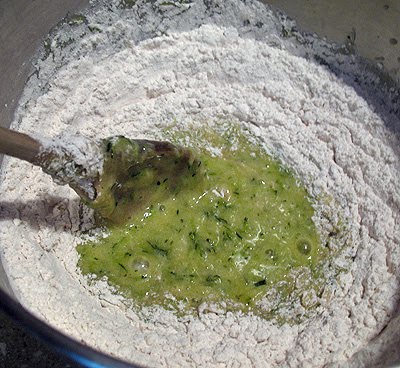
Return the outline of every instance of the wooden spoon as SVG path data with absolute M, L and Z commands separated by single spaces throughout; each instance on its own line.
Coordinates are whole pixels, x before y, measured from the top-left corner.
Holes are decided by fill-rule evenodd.
M 68 144 L 59 140 L 40 139 L 36 139 L 26 134 L 17 132 L 6 128 L 0 127 L 0 153 L 12 156 L 29 162 L 42 168 L 44 172 L 49 173 L 58 184 L 64 185 L 68 184 L 86 201 L 94 200 L 96 198 L 95 183 L 98 179 L 101 162 L 100 151 L 93 142 L 83 140 L 80 142 L 83 150 L 85 145 L 90 146 L 92 154 L 98 153 L 97 165 L 85 166 L 85 162 L 77 157 L 78 150 L 68 150 Z M 82 152 L 83 158 L 87 152 Z M 85 161 L 89 164 L 90 160 Z
M 176 191 L 181 177 L 188 176 L 194 177 L 201 164 L 190 150 L 165 142 L 129 139 L 121 136 L 112 137 L 95 141 L 78 134 L 68 138 L 57 137 L 53 139 L 41 138 L 34 138 L 26 134 L 0 127 L 0 153 L 12 156 L 29 162 L 42 168 L 44 172 L 50 175 L 57 184 L 68 185 L 82 198 L 84 202 L 98 211 L 104 218 L 115 219 L 119 222 L 125 221 L 129 214 L 135 207 L 135 201 L 143 203 L 143 198 L 149 195 L 153 184 L 160 185 L 161 181 L 169 191 Z M 119 205 L 118 212 L 114 211 Z

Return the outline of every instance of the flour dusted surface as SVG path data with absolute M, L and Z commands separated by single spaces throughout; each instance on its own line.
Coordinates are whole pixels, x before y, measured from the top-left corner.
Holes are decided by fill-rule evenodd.
M 385 123 L 355 91 L 326 69 L 291 53 L 300 54 L 294 46 L 287 45 L 274 34 L 277 20 L 260 3 L 233 1 L 213 3 L 213 15 L 206 15 L 210 5 L 199 1 L 184 5 L 157 25 L 161 31 L 152 35 L 146 28 L 157 23 L 157 12 L 145 3 L 134 7 L 135 14 L 117 19 L 103 10 L 88 16 L 88 23 L 102 31 L 86 34 L 68 56 L 54 47 L 55 69 L 49 60 L 38 62 L 42 75 L 40 81 L 31 81 L 23 98 L 27 103 L 20 111 L 19 129 L 26 132 L 54 136 L 76 131 L 89 137 L 98 138 L 121 134 L 137 138 L 158 138 L 161 127 L 176 122 L 181 125 L 234 121 L 248 125 L 263 141 L 268 150 L 297 172 L 314 196 L 329 192 L 350 229 L 347 257 L 354 257 L 349 267 L 343 259 L 335 260 L 350 268 L 329 289 L 332 293 L 313 318 L 298 325 L 280 325 L 256 317 L 230 313 L 200 313 L 199 317 L 178 318 L 170 312 L 157 308 L 139 315 L 103 281 L 92 284 L 77 269 L 78 256 L 74 246 L 82 240 L 82 231 L 92 226 L 91 212 L 81 206 L 77 197 L 69 188 L 57 186 L 38 169 L 12 159 L 5 161 L 1 184 L 3 221 L 0 231 L 3 261 L 16 295 L 35 314 L 75 338 L 108 353 L 139 364 L 158 367 L 194 366 L 215 367 L 321 366 L 345 362 L 368 345 L 369 341 L 379 334 L 395 313 L 399 295 L 400 254 L 399 241 L 400 167 L 395 138 L 385 127 Z M 257 17 L 264 19 L 264 25 L 250 27 L 244 20 L 256 25 Z M 191 18 L 205 24 L 200 27 L 190 25 Z M 376 356 L 382 347 L 377 342 L 373 350 Z M 364 360 L 363 355 L 358 353 L 355 366 Z M 45 93 L 37 91 L 44 83 Z M 272 33 L 263 39 L 262 32 Z M 135 24 L 144 18 L 145 24 Z

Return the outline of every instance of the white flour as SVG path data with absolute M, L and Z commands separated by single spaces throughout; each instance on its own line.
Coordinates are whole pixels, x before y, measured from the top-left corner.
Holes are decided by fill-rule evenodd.
M 332 293 L 313 318 L 298 325 L 279 325 L 256 317 L 227 313 L 206 313 L 181 319 L 160 308 L 141 316 L 135 314 L 124 299 L 113 294 L 105 281 L 90 284 L 77 268 L 78 256 L 74 246 L 81 240 L 83 230 L 91 226 L 91 212 L 83 208 L 73 190 L 56 185 L 37 168 L 11 158 L 4 161 L 2 181 L 0 242 L 3 262 L 15 293 L 25 306 L 52 325 L 83 342 L 115 356 L 148 366 L 161 367 L 252 367 L 285 366 L 289 367 L 378 365 L 400 359 L 399 345 L 388 343 L 399 341 L 400 322 L 395 320 L 384 329 L 395 315 L 399 299 L 400 255 L 400 152 L 397 138 L 392 129 L 398 118 L 388 107 L 374 108 L 363 99 L 363 89 L 356 90 L 347 84 L 348 73 L 341 80 L 325 67 L 297 56 L 311 52 L 305 37 L 282 38 L 281 28 L 292 24 L 284 19 L 281 24 L 264 5 L 251 1 L 197 1 L 164 5 L 160 2 L 140 2 L 131 9 L 124 10 L 110 3 L 110 12 L 102 9 L 87 16 L 87 24 L 64 26 L 62 36 L 55 34 L 48 44 L 49 58 L 37 63 L 39 79 L 34 75 L 28 85 L 14 127 L 28 133 L 52 136 L 78 131 L 89 137 L 104 137 L 121 134 L 137 138 L 157 138 L 159 128 L 175 121 L 182 125 L 224 121 L 248 123 L 269 149 L 302 177 L 313 194 L 328 193 L 337 201 L 338 210 L 351 229 L 348 254 L 354 258 L 349 271 L 341 274 L 336 284 L 326 286 Z M 353 72 L 357 65 L 352 57 L 340 56 L 333 58 L 322 41 L 318 46 L 334 68 Z M 62 43 L 69 39 L 75 40 L 70 46 Z

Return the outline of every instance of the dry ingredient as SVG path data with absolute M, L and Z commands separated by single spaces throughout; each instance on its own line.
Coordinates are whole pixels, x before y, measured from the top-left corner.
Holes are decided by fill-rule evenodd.
M 379 365 L 400 358 L 399 345 L 389 343 L 399 340 L 399 317 L 395 318 L 399 298 L 400 256 L 399 210 L 400 206 L 400 151 L 398 141 L 399 101 L 395 91 L 380 92 L 378 79 L 361 67 L 357 59 L 342 52 L 333 54 L 331 46 L 313 37 L 298 34 L 292 22 L 254 1 L 124 1 L 99 2 L 86 16 L 73 17 L 45 42 L 43 57 L 36 62 L 37 71 L 27 84 L 14 127 L 29 133 L 42 132 L 52 136 L 78 131 L 90 137 L 104 137 L 120 134 L 138 138 L 157 138 L 159 130 L 175 121 L 180 126 L 228 121 L 244 124 L 263 140 L 269 152 L 295 171 L 315 197 L 329 193 L 316 207 L 318 226 L 332 248 L 344 246 L 346 250 L 331 262 L 344 271 L 328 285 L 315 314 L 297 325 L 280 324 L 257 317 L 215 309 L 199 310 L 199 316 L 178 317 L 172 312 L 157 307 L 135 312 L 128 301 L 114 293 L 105 280 L 90 280 L 82 275 L 77 267 L 78 257 L 75 247 L 93 225 L 92 213 L 81 205 L 76 195 L 67 187 L 58 187 L 38 169 L 10 158 L 3 162 L 1 212 L 3 221 L 0 231 L 2 260 L 16 295 L 29 310 L 71 336 L 110 354 L 147 366 L 286 367 Z M 304 314 L 300 304 L 291 313 Z M 342 225 L 347 229 L 343 236 L 337 232 Z

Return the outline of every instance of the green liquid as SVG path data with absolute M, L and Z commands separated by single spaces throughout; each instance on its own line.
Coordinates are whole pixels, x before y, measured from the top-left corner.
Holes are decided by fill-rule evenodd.
M 314 211 L 306 190 L 298 182 L 291 172 L 269 156 L 250 135 L 233 126 L 222 131 L 206 130 L 188 134 L 189 142 L 185 144 L 198 150 L 202 168 L 196 172 L 190 170 L 172 190 L 168 185 L 170 179 L 164 172 L 162 177 L 143 174 L 142 188 L 148 190 L 150 202 L 135 210 L 127 224 L 109 226 L 110 233 L 106 238 L 78 245 L 80 256 L 79 264 L 84 274 L 94 274 L 99 278 L 106 276 L 110 284 L 117 287 L 123 295 L 132 299 L 138 307 L 160 305 L 180 311 L 193 311 L 202 303 L 224 303 L 225 309 L 249 311 L 268 317 L 275 312 L 257 307 L 257 303 L 272 290 L 278 290 L 278 304 L 287 302 L 298 296 L 311 291 L 318 292 L 321 284 L 319 265 L 327 255 L 320 243 L 319 234 L 312 219 Z M 307 279 L 300 291 L 296 285 L 295 272 L 307 270 Z M 172 138 L 177 140 L 185 134 L 172 133 Z M 219 151 L 216 157 L 210 156 L 210 151 Z

